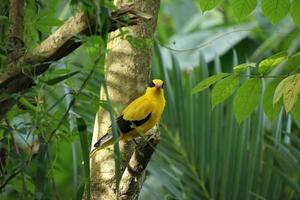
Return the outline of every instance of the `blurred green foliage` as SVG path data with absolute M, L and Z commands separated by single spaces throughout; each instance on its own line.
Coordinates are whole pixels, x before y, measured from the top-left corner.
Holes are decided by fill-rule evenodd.
M 300 149 L 299 129 L 300 123 L 300 100 L 296 94 L 290 113 L 286 113 L 282 107 L 285 100 L 279 98 L 277 104 L 273 105 L 273 97 L 279 82 L 288 75 L 299 73 L 299 53 L 300 41 L 298 5 L 296 0 L 291 1 L 283 0 L 278 1 L 282 6 L 276 9 L 272 0 L 262 0 L 259 6 L 255 0 L 240 1 L 169 0 L 162 1 L 156 33 L 152 70 L 152 78 L 162 78 L 166 83 L 165 91 L 167 105 L 160 127 L 162 140 L 147 169 L 147 174 L 140 199 L 299 199 Z M 100 106 L 110 111 L 111 105 L 107 101 L 99 101 L 99 89 L 104 83 L 104 54 L 106 50 L 106 38 L 102 36 L 78 37 L 83 43 L 81 47 L 67 57 L 52 63 L 46 74 L 35 78 L 35 86 L 24 94 L 16 94 L 12 97 L 18 102 L 0 124 L 0 150 L 7 149 L 7 166 L 1 166 L 0 175 L 0 186 L 5 185 L 1 190 L 0 199 L 81 199 L 84 188 L 88 187 L 88 169 L 87 154 L 91 139 L 95 114 Z M 114 10 L 111 1 L 68 0 L 26 0 L 25 19 L 25 40 L 26 50 L 30 51 L 52 33 L 80 7 L 91 13 L 100 12 L 99 4 Z M 7 51 L 6 36 L 8 24 L 8 0 L 3 0 L 0 5 L 0 73 L 4 65 Z M 123 37 L 136 47 L 153 44 L 125 33 Z M 6 99 L 6 95 L 0 94 L 0 99 Z M 253 90 L 253 85 L 263 86 Z M 249 79 L 253 75 L 261 77 Z M 284 90 L 280 92 L 284 97 Z

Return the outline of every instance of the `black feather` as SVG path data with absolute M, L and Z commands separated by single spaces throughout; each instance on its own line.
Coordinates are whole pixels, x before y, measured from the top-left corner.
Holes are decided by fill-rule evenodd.
M 136 127 L 140 126 L 149 120 L 151 116 L 151 113 L 149 113 L 146 117 L 146 118 L 139 120 L 132 120 L 134 121 L 129 120 L 125 120 L 121 114 L 121 116 L 117 118 L 117 124 L 119 129 L 123 134 L 128 132 L 134 129 L 134 127 Z
M 106 134 L 103 136 L 94 144 L 94 148 L 96 148 L 102 145 L 112 139 L 112 137 L 113 137 L 111 133 L 107 134 Z
M 150 119 L 151 115 L 151 113 L 149 113 L 144 119 L 140 120 L 132 120 L 134 121 L 129 120 L 125 120 L 121 114 L 121 116 L 117 118 L 117 122 L 118 128 L 122 134 L 125 134 L 132 130 L 136 127 L 140 126 Z M 94 148 L 97 148 L 101 146 L 112 139 L 112 133 L 108 133 L 103 136 L 94 144 Z M 118 132 L 119 134 L 119 131 Z

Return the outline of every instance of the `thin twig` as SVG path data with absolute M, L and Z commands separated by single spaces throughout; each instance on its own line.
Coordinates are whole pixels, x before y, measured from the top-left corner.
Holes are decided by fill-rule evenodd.
M 18 169 L 5 180 L 3 184 L 0 185 L 0 191 L 4 188 L 5 188 L 6 185 L 15 177 L 21 172 L 21 169 L 20 168 Z

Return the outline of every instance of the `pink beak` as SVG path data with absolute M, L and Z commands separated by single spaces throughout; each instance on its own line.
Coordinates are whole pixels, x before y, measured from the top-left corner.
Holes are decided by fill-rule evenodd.
M 157 83 L 155 86 L 156 89 L 161 89 L 162 87 L 162 83 Z

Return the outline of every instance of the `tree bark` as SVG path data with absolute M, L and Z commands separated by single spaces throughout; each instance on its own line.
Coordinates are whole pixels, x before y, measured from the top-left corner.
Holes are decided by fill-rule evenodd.
M 106 80 L 110 99 L 114 105 L 117 105 L 122 108 L 134 99 L 143 93 L 147 82 L 149 78 L 152 49 L 152 45 L 147 45 L 142 48 L 137 48 L 131 45 L 127 40 L 117 37 L 121 32 L 117 31 L 109 34 L 110 41 L 108 44 L 108 53 L 106 59 Z M 104 200 L 116 199 L 115 170 L 113 148 L 112 146 L 97 152 L 91 161 L 91 199 Z M 134 0 L 135 8 L 152 16 L 151 20 L 145 20 L 141 19 L 138 25 L 126 28 L 132 36 L 142 38 L 149 41 L 153 41 L 153 37 L 156 25 L 160 1 L 158 0 Z M 111 122 L 108 112 L 100 108 L 96 116 L 94 127 L 93 140 L 92 145 L 96 142 L 98 138 L 105 134 Z M 121 166 L 121 173 L 125 170 L 134 150 L 134 145 L 130 142 L 120 142 L 121 154 L 122 159 Z M 118 7 L 125 3 L 124 1 L 116 0 L 115 3 Z M 101 89 L 100 97 L 102 100 L 106 99 L 105 93 Z M 121 199 L 134 199 L 132 195 L 125 195 Z M 125 184 L 129 181 L 121 182 L 120 188 L 126 188 Z M 143 179 L 138 179 L 140 186 Z M 135 194 L 139 194 L 139 190 L 135 190 Z
M 9 20 L 10 24 L 9 29 L 9 36 L 8 41 L 9 45 L 9 51 L 8 60 L 9 62 L 13 62 L 24 54 L 25 49 L 23 48 L 24 46 L 23 38 L 24 28 L 24 0 L 10 0 L 9 11 Z
M 95 24 L 96 22 L 94 18 L 89 18 L 86 13 L 79 11 L 67 21 L 54 33 L 46 39 L 30 53 L 24 55 L 16 59 L 16 56 L 9 56 L 8 62 L 3 73 L 0 76 L 0 94 L 5 94 L 9 95 L 15 93 L 24 92 L 32 86 L 35 77 L 45 72 L 52 63 L 68 55 L 80 46 L 81 42 L 75 39 L 79 35 L 90 35 L 94 33 L 89 30 L 94 30 Z M 148 21 L 149 16 L 138 12 L 131 7 L 127 5 L 112 13 L 112 24 L 109 31 L 114 31 L 119 27 L 137 24 L 137 18 L 142 18 Z M 15 103 L 14 99 L 11 98 L 0 101 L 0 119 L 10 110 L 11 106 Z M 21 22 L 13 23 L 10 28 L 12 33 L 19 39 L 23 35 L 19 32 L 13 30 L 17 29 L 13 24 L 19 27 Z M 17 2 L 15 0 L 11 2 L 13 3 Z M 12 20 L 16 20 L 14 16 Z M 13 9 L 15 6 L 11 6 Z

